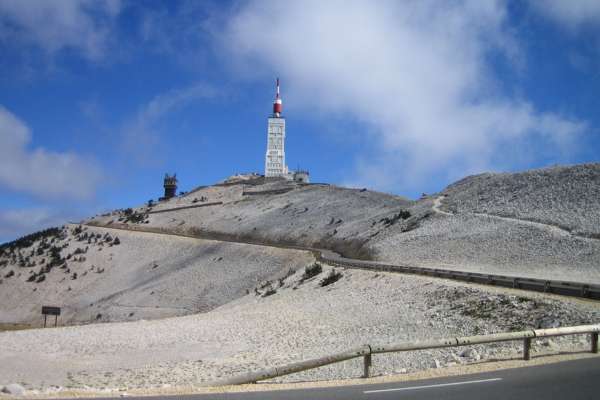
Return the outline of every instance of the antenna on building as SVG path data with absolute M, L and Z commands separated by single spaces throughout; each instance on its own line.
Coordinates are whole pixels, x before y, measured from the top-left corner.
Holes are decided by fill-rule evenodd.
M 280 87 L 279 78 L 277 78 L 276 81 L 276 96 L 273 105 L 273 113 L 276 118 L 280 117 L 282 110 L 282 101 L 280 95 Z

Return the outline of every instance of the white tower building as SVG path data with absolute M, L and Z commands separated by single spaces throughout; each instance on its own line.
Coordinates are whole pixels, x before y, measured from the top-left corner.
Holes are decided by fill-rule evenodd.
M 285 119 L 281 116 L 282 108 L 282 102 L 280 97 L 279 82 L 279 78 L 277 78 L 276 85 L 276 96 L 273 105 L 273 114 L 268 120 L 268 133 L 267 148 L 265 160 L 265 177 L 278 177 L 280 176 L 287 177 L 288 173 L 288 169 L 285 163 Z

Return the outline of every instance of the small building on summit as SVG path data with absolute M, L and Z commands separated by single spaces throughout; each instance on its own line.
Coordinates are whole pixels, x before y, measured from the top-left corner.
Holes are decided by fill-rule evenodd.
M 167 173 L 164 178 L 164 197 L 160 199 L 163 200 L 169 199 L 176 196 L 177 186 L 178 180 L 177 182 L 176 173 L 171 176 Z
M 309 171 L 307 170 L 295 170 L 293 174 L 293 179 L 295 182 L 304 183 L 308 183 L 310 182 L 309 177 Z

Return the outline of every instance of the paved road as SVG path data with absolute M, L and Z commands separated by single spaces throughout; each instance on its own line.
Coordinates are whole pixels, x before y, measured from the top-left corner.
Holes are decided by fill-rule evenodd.
M 354 399 L 375 400 L 406 399 L 480 400 L 511 399 L 567 399 L 572 400 L 600 398 L 600 357 L 537 366 L 514 369 L 457 377 L 440 378 L 400 383 L 390 383 L 374 385 L 345 386 L 329 388 L 288 390 L 246 393 L 216 394 L 163 397 L 128 397 L 129 399 L 150 400 L 166 399 L 205 400 L 272 400 L 279 399 L 302 400 L 350 400 Z

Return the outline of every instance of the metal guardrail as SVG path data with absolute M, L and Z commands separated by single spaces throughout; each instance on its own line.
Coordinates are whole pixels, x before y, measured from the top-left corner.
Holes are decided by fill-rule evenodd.
M 91 222 L 83 225 L 103 228 L 118 229 L 132 231 L 147 232 L 211 240 L 216 240 L 237 243 L 310 251 L 314 254 L 317 261 L 325 262 L 331 265 L 350 268 L 390 272 L 396 272 L 414 274 L 456 280 L 467 282 L 542 292 L 582 298 L 600 299 L 600 285 L 581 282 L 558 280 L 550 280 L 503 275 L 479 273 L 464 271 L 400 265 L 376 261 L 370 261 L 346 258 L 331 250 L 295 245 L 288 242 L 277 242 L 266 239 L 254 239 L 246 236 L 242 237 L 236 235 L 217 232 L 206 231 L 191 233 L 170 230 L 166 228 L 131 225 L 116 223 L 109 225 L 103 225 L 95 222 Z
M 212 202 L 196 204 L 191 205 L 187 206 L 182 206 L 162 209 L 149 211 L 148 210 L 147 214 L 154 214 L 163 213 L 181 210 L 188 209 L 204 207 L 216 205 L 221 205 L 223 204 L 222 200 L 217 202 Z
M 598 353 L 598 337 L 600 330 L 600 324 L 546 329 L 538 329 L 516 332 L 500 333 L 496 334 L 410 342 L 398 344 L 391 344 L 376 346 L 366 345 L 343 352 L 319 358 L 289 364 L 284 366 L 265 369 L 207 383 L 210 386 L 219 386 L 252 383 L 286 375 L 356 358 L 363 357 L 363 379 L 370 376 L 373 363 L 372 354 L 378 354 L 454 347 L 510 341 L 523 340 L 523 360 L 530 360 L 531 354 L 532 339 L 536 338 L 582 334 L 591 334 L 591 353 Z
M 115 229 L 156 233 L 195 238 L 215 240 L 309 251 L 313 252 L 318 261 L 326 262 L 330 265 L 362 269 L 417 274 L 464 281 L 552 293 L 587 298 L 600 299 L 600 285 L 576 282 L 549 280 L 439 269 L 386 264 L 380 262 L 348 259 L 332 251 L 281 243 L 268 243 L 262 240 L 232 238 L 223 233 L 203 232 L 191 234 L 170 231 L 164 228 L 141 227 L 122 224 L 107 226 L 91 223 L 84 225 Z M 209 385 L 230 385 L 255 382 L 306 370 L 359 357 L 364 357 L 364 377 L 369 377 L 372 364 L 372 354 L 462 346 L 495 342 L 524 340 L 523 354 L 524 360 L 530 360 L 531 338 L 583 334 L 591 334 L 591 351 L 598 354 L 598 335 L 600 324 L 583 326 L 543 329 L 437 340 L 421 342 L 414 342 L 397 345 L 365 346 L 325 357 L 309 360 L 249 373 L 213 382 Z
M 539 279 L 505 275 L 487 274 L 455 270 L 387 264 L 380 262 L 358 260 L 345 258 L 330 250 L 319 250 L 318 260 L 337 266 L 380 271 L 409 273 L 463 281 L 468 282 L 512 288 L 579 297 L 595 299 L 600 299 L 600 285 L 579 282 Z

